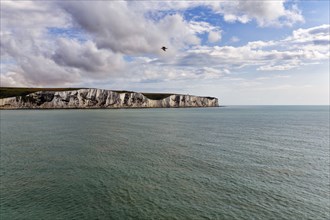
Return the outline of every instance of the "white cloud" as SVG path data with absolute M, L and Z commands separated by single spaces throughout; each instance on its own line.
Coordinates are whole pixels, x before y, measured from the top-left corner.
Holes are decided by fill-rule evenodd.
M 320 26 L 304 29 L 301 28 L 294 31 L 293 32 L 292 36 L 289 37 L 282 41 L 286 42 L 298 44 L 303 44 L 324 45 L 328 45 L 330 40 L 329 37 L 330 30 L 330 26 L 329 24 L 325 24 Z
M 261 26 L 291 26 L 295 23 L 300 22 L 305 22 L 301 12 L 296 5 L 292 4 L 291 5 L 287 4 L 288 0 L 264 1 L 250 1 L 246 0 L 224 1 L 201 1 L 197 0 L 195 1 L 144 1 L 130 2 L 131 5 L 138 8 L 140 12 L 151 11 L 158 11 L 183 10 L 199 6 L 202 6 L 210 8 L 215 12 L 224 17 L 224 20 L 228 22 L 236 22 L 247 23 L 254 20 Z
M 248 42 L 247 46 L 253 49 L 258 49 L 274 46 L 275 44 L 275 42 L 273 41 L 251 41 L 253 42 Z
M 268 1 L 251 1 L 239 0 L 241 1 L 221 2 L 217 4 L 213 4 L 213 9 L 224 16 L 225 21 L 230 22 L 236 22 L 247 23 L 254 20 L 261 26 L 291 26 L 297 22 L 303 22 L 304 20 L 300 10 L 296 6 L 292 6 L 292 8 L 285 8 L 285 4 L 286 0 Z
M 217 46 L 213 47 L 205 46 L 198 46 L 189 50 L 187 55 L 180 57 L 180 64 L 187 66 L 216 66 L 223 68 L 238 70 L 249 66 L 254 67 L 258 70 L 262 71 L 287 70 L 293 69 L 304 65 L 315 64 L 316 61 L 328 60 L 330 56 L 329 47 L 330 42 L 329 35 L 329 25 L 322 25 L 322 26 L 305 29 L 299 29 L 293 32 L 292 36 L 290 36 L 282 40 L 276 41 L 260 41 L 250 42 L 243 46 L 238 47 L 228 46 Z
M 220 28 L 212 26 L 212 25 L 206 22 L 200 22 L 192 21 L 190 22 L 189 23 L 190 29 L 199 34 L 208 33 L 208 40 L 210 43 L 214 43 L 221 40 L 221 32 Z
M 211 31 L 210 33 L 209 31 L 208 37 L 208 41 L 212 43 L 214 43 L 220 40 L 221 38 L 221 32 L 217 31 Z
M 171 45 L 175 46 L 173 47 L 181 48 L 187 45 L 196 45 L 200 43 L 200 39 L 196 36 L 196 32 L 197 34 L 199 30 L 195 30 L 191 28 L 192 26 L 195 28 L 200 28 L 201 26 L 198 27 L 197 23 L 193 25 L 192 25 L 185 21 L 181 15 L 175 14 L 176 15 L 171 15 L 167 16 L 158 23 L 157 24 L 158 27 L 163 36 L 167 36 L 167 38 Z
M 238 37 L 234 36 L 230 38 L 230 42 L 231 42 L 235 43 L 240 41 L 240 39 Z
M 87 81 L 102 80 L 113 78 L 123 78 L 134 81 L 162 81 L 192 79 L 212 79 L 221 77 L 248 66 L 261 71 L 284 70 L 295 68 L 329 58 L 329 51 L 325 45 L 329 45 L 329 25 L 295 30 L 291 36 L 279 41 L 255 41 L 239 47 L 219 46 L 201 46 L 201 40 L 200 35 L 206 35 L 209 43 L 215 43 L 221 40 L 222 30 L 218 27 L 214 26 L 207 22 L 185 20 L 180 10 L 202 5 L 207 6 L 230 22 L 238 21 L 244 23 L 255 20 L 260 26 L 290 24 L 303 20 L 297 7 L 285 8 L 284 1 L 268 2 L 245 2 L 241 1 L 231 2 L 202 2 L 198 1 L 188 2 L 153 2 L 149 5 L 145 2 L 109 1 L 94 2 L 60 1 L 39 2 L 27 1 L 22 2 L 6 1 L 1 5 L 1 59 L 14 60 L 11 64 L 3 64 L 1 76 L 1 85 L 51 86 L 78 85 Z M 65 29 L 77 29 L 88 37 L 84 39 L 71 39 L 62 34 L 49 34 L 49 28 L 55 28 L 55 32 Z M 155 19 L 148 19 L 147 12 L 160 13 L 165 10 L 169 10 L 173 12 L 163 14 Z M 163 46 L 169 47 L 166 53 L 159 48 Z M 233 37 L 232 42 L 240 40 Z M 129 57 L 130 61 L 124 60 Z
M 296 60 L 295 61 L 291 61 L 287 62 L 277 63 L 266 65 L 261 66 L 257 68 L 257 70 L 266 71 L 278 71 L 289 70 L 297 67 L 301 65 L 301 62 Z

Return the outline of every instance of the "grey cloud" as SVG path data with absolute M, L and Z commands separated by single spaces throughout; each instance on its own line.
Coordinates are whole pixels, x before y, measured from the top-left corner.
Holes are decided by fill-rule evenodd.
M 79 82 L 80 78 L 79 73 L 72 71 L 67 70 L 60 67 L 50 60 L 43 57 L 31 56 L 21 61 L 19 67 L 13 68 L 8 72 L 0 75 L 1 86 L 43 86 L 47 85 L 52 86 L 63 86 L 73 84 Z M 40 65 L 41 62 L 44 65 Z
M 59 39 L 57 44 L 57 48 L 52 58 L 56 63 L 62 66 L 66 66 L 81 69 L 89 73 L 103 74 L 107 72 L 113 72 L 122 68 L 124 64 L 123 62 L 122 55 L 112 53 L 111 51 L 104 50 L 100 50 L 96 47 L 94 43 L 89 41 L 81 43 L 74 40 L 63 39 Z
M 157 21 L 148 20 L 140 10 L 138 14 L 130 2 L 118 1 L 98 2 L 91 4 L 87 2 L 60 2 L 60 7 L 70 15 L 74 23 L 92 35 L 95 42 L 98 48 L 108 49 L 116 53 L 121 53 L 129 55 L 142 55 L 142 54 L 162 56 L 163 54 L 159 47 L 165 45 L 171 49 L 167 52 L 173 54 L 178 50 L 182 50 L 188 45 L 200 44 L 200 40 L 197 36 L 198 30 L 194 30 L 191 23 L 185 21 L 181 15 L 177 14 L 168 15 Z M 219 34 L 211 39 L 214 41 L 220 39 L 220 30 L 214 30 Z M 201 24 L 195 22 L 194 27 L 201 28 Z
M 127 54 L 152 53 L 157 53 L 162 45 L 169 43 L 162 30 L 157 28 L 153 23 L 144 19 L 143 14 L 136 14 L 133 9 L 128 8 L 127 3 L 120 1 L 114 2 L 94 2 L 91 4 L 88 2 L 61 2 L 60 5 L 66 12 L 72 16 L 74 22 L 82 28 L 92 34 L 98 47 L 111 49 L 112 51 Z
M 312 35 L 325 34 L 329 34 L 330 30 L 330 29 L 329 25 L 323 25 L 316 27 L 307 29 L 307 30 L 305 29 L 306 32 Z
M 27 37 L 39 38 L 42 33 L 46 27 L 66 27 L 69 22 L 69 16 L 63 12 L 59 7 L 56 7 L 55 2 L 51 1 L 40 1 L 36 2 L 32 1 L 1 1 L 1 33 L 6 32 L 12 32 L 18 34 L 22 32 L 26 32 Z
M 182 66 L 207 66 L 207 64 L 212 65 L 216 64 L 215 63 L 213 58 L 210 54 L 204 53 L 198 54 L 200 53 L 191 53 L 181 57 L 180 57 L 177 63 L 177 65 Z
M 323 46 L 328 45 L 329 45 L 330 41 L 330 39 L 328 40 L 316 40 L 312 41 L 313 44 L 318 45 L 325 45 Z
M 324 38 L 329 36 L 327 26 L 296 30 L 295 34 L 283 41 L 269 42 L 259 41 L 240 47 L 201 47 L 197 33 L 205 33 L 218 32 L 218 36 L 209 36 L 211 41 L 215 41 L 221 37 L 221 30 L 214 27 L 207 23 L 186 21 L 179 13 L 167 15 L 158 20 L 147 20 L 144 13 L 149 10 L 158 11 L 160 3 L 156 2 L 150 7 L 144 2 L 97 1 L 92 4 L 82 1 L 23 2 L 23 6 L 15 2 L 11 5 L 7 5 L 1 8 L 1 18 L 4 25 L 1 30 L 1 56 L 15 59 L 17 67 L 8 67 L 5 73 L 1 73 L 1 83 L 34 86 L 80 84 L 90 81 L 105 80 L 112 78 L 123 78 L 128 81 L 159 81 L 214 78 L 223 76 L 230 71 L 248 66 L 252 66 L 260 70 L 267 70 L 295 68 L 303 62 L 307 63 L 328 58 L 329 53 L 324 46 L 327 42 Z M 299 17 L 299 12 L 284 8 L 283 1 L 274 5 L 281 10 L 268 14 L 269 6 L 262 4 L 256 8 L 252 7 L 254 3 L 240 3 L 241 11 L 234 8 L 237 3 L 221 2 L 194 2 L 193 4 L 168 2 L 164 3 L 169 9 L 175 9 L 176 5 L 182 9 L 202 5 L 207 5 L 222 16 L 231 15 L 233 20 L 242 22 L 255 19 L 261 25 L 268 25 L 279 22 L 280 18 L 287 19 L 295 13 Z M 68 39 L 60 39 L 47 33 L 48 27 L 69 28 L 77 28 L 91 37 L 86 41 L 80 41 Z M 127 62 L 123 59 L 123 55 L 133 55 L 133 61 Z M 164 45 L 170 49 L 164 54 L 159 48 Z M 270 51 L 269 46 L 282 48 Z M 146 59 L 134 59 L 134 56 L 140 56 Z
M 61 68 L 52 61 L 43 57 L 29 57 L 26 61 L 21 64 L 21 69 L 26 73 L 30 73 L 25 78 L 27 82 L 30 82 L 30 84 L 42 85 L 47 84 L 54 85 L 58 85 L 63 84 L 63 82 L 71 83 L 77 81 L 78 77 L 79 79 L 79 74 L 75 74 L 74 72 L 68 71 L 62 68 Z M 45 65 L 40 65 L 40 63 L 42 63 Z

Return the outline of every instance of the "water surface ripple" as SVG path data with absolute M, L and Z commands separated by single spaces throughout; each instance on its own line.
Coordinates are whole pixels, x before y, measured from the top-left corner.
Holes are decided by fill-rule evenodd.
M 329 146 L 329 106 L 231 106 L 223 108 L 189 109 L 56 110 L 30 110 L 0 111 L 1 125 L 1 150 L 0 219 L 257 219 L 330 219 Z

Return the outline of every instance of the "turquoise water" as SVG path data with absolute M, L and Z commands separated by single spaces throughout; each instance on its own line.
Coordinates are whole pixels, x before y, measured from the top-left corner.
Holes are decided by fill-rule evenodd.
M 67 110 L 26 110 L 0 111 L 1 121 L 1 150 L 0 219 L 330 219 L 330 199 L 329 106 L 244 106 L 230 106 L 222 108 L 178 109 Z

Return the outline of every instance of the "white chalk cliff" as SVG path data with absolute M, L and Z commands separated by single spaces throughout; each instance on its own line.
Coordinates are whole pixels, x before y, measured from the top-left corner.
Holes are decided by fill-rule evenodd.
M 29 94 L 25 96 L 20 96 L 0 99 L 0 109 L 54 109 L 77 108 L 153 108 L 187 107 L 219 107 L 218 99 L 213 97 L 203 97 L 188 95 L 184 95 L 174 94 L 159 100 L 150 99 L 141 93 L 131 92 L 118 92 L 109 90 L 97 89 L 77 89 L 79 90 L 63 91 L 41 91 Z

